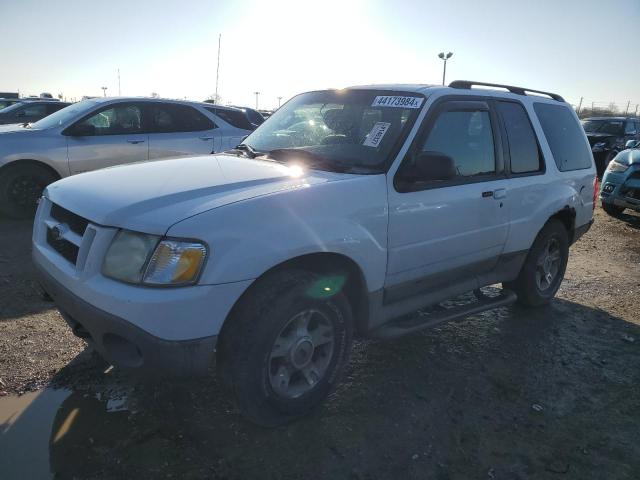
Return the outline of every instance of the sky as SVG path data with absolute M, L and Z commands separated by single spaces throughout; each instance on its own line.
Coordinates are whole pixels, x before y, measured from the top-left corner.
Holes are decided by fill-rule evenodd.
M 85 0 L 0 0 L 0 43 L 4 45 L 0 69 L 0 91 L 18 91 L 24 95 L 46 92 L 70 98 L 104 94 L 100 87 L 107 86 L 107 95 L 118 95 L 118 68 L 121 76 L 121 95 L 148 96 L 154 92 L 163 97 L 202 100 L 215 93 L 218 37 L 222 35 L 218 92 L 224 104 L 255 106 L 257 90 L 260 108 L 272 108 L 294 95 L 307 90 L 379 83 L 441 83 L 443 62 L 436 56 L 442 51 L 454 52 L 447 66 L 447 80 L 466 79 L 522 86 L 561 93 L 570 103 L 603 106 L 615 101 L 624 110 L 631 100 L 631 111 L 640 101 L 640 50 L 637 43 L 640 24 L 640 0 L 367 0 L 231 0 L 189 0 L 179 1 L 147 0 L 104 0 L 98 3 Z

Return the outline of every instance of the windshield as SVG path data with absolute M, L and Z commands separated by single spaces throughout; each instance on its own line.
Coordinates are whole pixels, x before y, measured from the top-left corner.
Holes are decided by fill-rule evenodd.
M 16 101 L 8 100 L 0 100 L 0 110 L 6 109 L 7 108 L 17 103 Z
M 611 121 L 613 120 L 586 120 L 582 122 L 582 124 L 585 131 L 591 133 L 602 133 L 616 135 L 621 135 L 623 132 L 623 122 L 619 120 Z
M 276 160 L 288 160 L 295 157 L 295 150 L 305 150 L 300 156 L 302 163 L 311 156 L 328 164 L 340 165 L 345 172 L 352 168 L 374 171 L 385 171 L 387 163 L 392 153 L 404 140 L 416 119 L 424 100 L 424 96 L 416 93 L 373 90 L 341 90 L 337 91 L 321 91 L 302 94 L 287 102 L 243 142 L 259 154 L 273 153 Z M 289 153 L 282 157 L 283 150 Z
M 24 103 L 22 102 L 17 102 L 19 103 L 14 103 L 10 105 L 3 109 L 2 113 L 9 113 L 23 106 Z
M 32 124 L 31 127 L 35 129 L 46 129 L 61 126 L 83 115 L 95 107 L 97 103 L 95 100 L 85 100 L 68 106 Z

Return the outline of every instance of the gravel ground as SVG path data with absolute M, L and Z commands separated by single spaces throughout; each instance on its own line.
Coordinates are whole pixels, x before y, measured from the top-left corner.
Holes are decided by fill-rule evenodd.
M 640 215 L 627 215 L 618 221 L 597 210 L 595 227 L 572 248 L 566 278 L 556 300 L 548 307 L 528 311 L 515 306 L 494 310 L 398 340 L 357 342 L 345 379 L 331 399 L 313 415 L 294 424 L 268 431 L 245 422 L 212 379 L 195 383 L 148 385 L 137 384 L 116 370 L 111 370 L 73 336 L 51 304 L 42 300 L 31 278 L 28 223 L 0 220 L 0 396 L 38 389 L 50 382 L 71 391 L 55 412 L 49 440 L 49 466 L 56 478 L 178 477 L 183 478 L 329 478 L 380 479 L 386 478 L 487 479 L 640 479 L 640 445 L 637 438 L 640 421 Z

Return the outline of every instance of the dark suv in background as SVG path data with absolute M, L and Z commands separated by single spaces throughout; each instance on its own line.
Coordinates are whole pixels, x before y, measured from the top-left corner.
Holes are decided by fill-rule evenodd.
M 620 117 L 590 117 L 582 120 L 582 124 L 591 146 L 597 170 L 599 176 L 601 176 L 609 163 L 619 152 L 625 149 L 626 142 L 630 140 L 640 140 L 640 120 L 636 118 Z
M 0 124 L 16 124 L 33 123 L 65 107 L 70 105 L 70 103 L 53 100 L 28 100 L 16 103 L 0 110 Z

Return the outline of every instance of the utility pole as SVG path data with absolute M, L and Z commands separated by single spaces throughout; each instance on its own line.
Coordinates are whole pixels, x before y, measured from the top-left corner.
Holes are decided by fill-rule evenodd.
M 583 101 L 583 97 L 581 97 L 580 100 L 577 110 L 577 114 L 579 117 L 581 109 L 581 108 Z
M 214 99 L 214 103 L 217 103 L 218 99 L 218 92 L 219 72 L 220 57 L 221 43 L 221 34 L 219 34 L 218 52 L 217 59 L 216 80 L 215 94 Z
M 258 110 L 258 98 L 260 93 L 259 91 L 255 91 L 254 93 L 256 96 L 256 110 Z
M 121 96 L 121 84 L 120 75 L 120 71 L 119 67 L 117 71 L 118 79 L 118 96 Z
M 442 52 L 438 54 L 438 57 L 444 61 L 442 86 L 446 85 L 445 84 L 446 72 L 446 67 L 447 61 L 453 54 L 452 52 L 448 52 L 446 55 L 444 52 Z
M 279 96 L 277 97 L 278 101 L 278 107 L 279 109 L 281 105 L 281 101 L 283 97 L 281 96 Z
M 625 112 L 625 117 L 628 113 L 628 112 L 630 105 L 630 99 L 627 104 L 627 106 Z
M 591 115 L 593 115 L 595 110 L 594 107 L 594 102 L 592 101 Z
M 103 90 L 103 96 L 106 97 L 106 91 L 108 87 L 104 86 L 100 88 Z
M 635 113 L 634 111 L 634 116 L 637 116 L 638 108 L 640 104 L 636 104 Z

